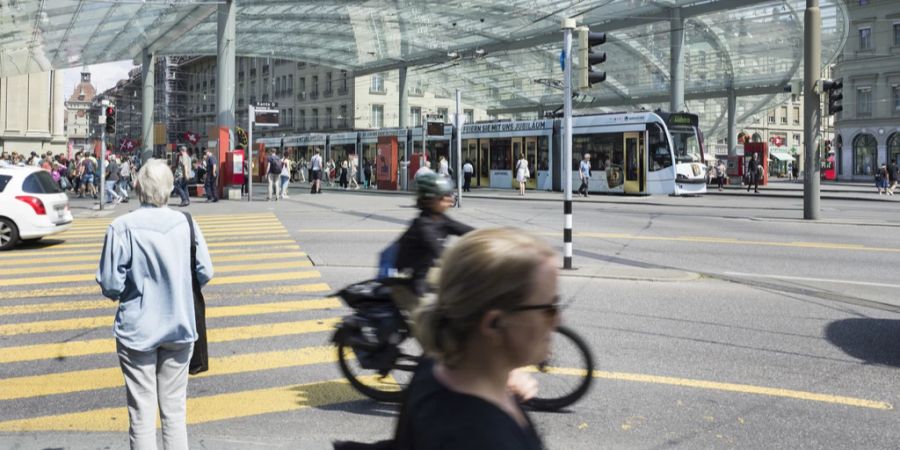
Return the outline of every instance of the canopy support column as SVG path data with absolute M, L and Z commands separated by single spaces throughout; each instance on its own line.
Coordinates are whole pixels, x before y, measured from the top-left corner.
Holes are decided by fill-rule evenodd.
M 155 69 L 156 57 L 148 48 L 144 48 L 142 58 L 142 142 L 143 149 L 141 155 L 142 162 L 146 162 L 149 159 L 155 156 L 154 147 L 153 122 L 155 79 Z
M 681 16 L 680 8 L 674 8 L 672 11 L 672 16 L 670 20 L 670 43 L 671 47 L 670 52 L 670 72 L 671 78 L 670 93 L 671 97 L 670 104 L 671 113 L 685 110 L 684 103 L 685 82 L 684 77 L 684 20 Z
M 737 118 L 736 111 L 736 94 L 734 88 L 730 87 L 728 92 L 727 101 L 727 136 L 728 156 L 735 156 L 737 153 L 737 139 L 736 122 Z
M 407 67 L 401 67 L 399 70 L 399 122 L 398 126 L 405 129 L 408 125 L 409 107 L 409 103 L 407 85 Z
M 228 0 L 218 5 L 217 50 L 217 59 L 216 63 L 217 75 L 216 91 L 217 107 L 217 125 L 220 129 L 225 128 L 231 132 L 235 125 L 234 99 L 235 95 L 235 60 L 236 56 L 235 43 L 235 5 L 233 0 Z M 233 140 L 229 134 L 228 142 L 219 144 L 219 156 L 224 158 L 224 152 L 233 150 Z

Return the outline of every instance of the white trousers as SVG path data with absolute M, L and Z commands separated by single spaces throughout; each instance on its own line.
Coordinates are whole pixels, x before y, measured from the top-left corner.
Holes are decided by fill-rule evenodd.
M 188 449 L 186 422 L 186 399 L 188 376 L 188 368 L 194 344 L 164 344 L 154 351 L 142 352 L 127 348 L 117 341 L 117 351 L 126 386 L 129 421 L 129 436 L 131 449 L 157 449 L 156 428 L 157 406 L 161 422 L 163 447 L 168 450 L 181 449 Z
M 266 199 L 270 199 L 274 192 L 275 199 L 277 199 L 281 196 L 281 192 L 280 173 L 267 173 L 268 187 Z

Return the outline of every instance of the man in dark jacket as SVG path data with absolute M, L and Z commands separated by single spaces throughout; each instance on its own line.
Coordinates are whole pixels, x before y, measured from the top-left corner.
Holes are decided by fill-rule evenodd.
M 400 238 L 396 264 L 398 270 L 411 276 L 413 290 L 418 297 L 428 291 L 426 279 L 429 270 L 441 256 L 447 236 L 452 235 L 460 236 L 474 229 L 450 218 L 445 213 L 453 204 L 453 183 L 447 178 L 431 172 L 423 174 L 416 178 L 417 190 L 417 207 L 422 211 Z
M 889 183 L 888 194 L 892 196 L 900 178 L 900 167 L 898 167 L 899 162 L 895 160 L 888 168 Z
M 759 180 L 761 176 L 761 168 L 758 159 L 757 153 L 753 153 L 751 158 L 748 163 L 747 169 L 748 183 L 747 192 L 749 192 L 751 187 L 754 187 L 754 192 L 758 193 Z

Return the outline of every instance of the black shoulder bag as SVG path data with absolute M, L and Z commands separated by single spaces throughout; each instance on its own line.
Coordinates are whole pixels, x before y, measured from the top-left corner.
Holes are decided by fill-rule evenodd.
M 186 212 L 182 212 L 186 217 L 190 231 L 191 275 L 196 328 L 198 333 L 198 339 L 194 344 L 193 351 L 189 365 L 189 374 L 194 375 L 209 370 L 209 360 L 205 314 L 205 303 L 198 277 L 196 269 L 197 264 L 196 257 L 196 239 L 193 222 L 190 214 Z

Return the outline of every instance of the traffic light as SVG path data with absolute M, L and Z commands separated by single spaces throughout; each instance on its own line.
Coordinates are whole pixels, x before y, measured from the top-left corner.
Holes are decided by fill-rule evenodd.
M 580 64 L 578 69 L 577 82 L 577 86 L 579 90 L 586 90 L 591 88 L 594 83 L 604 82 L 606 79 L 606 72 L 595 72 L 592 66 L 606 61 L 606 52 L 595 53 L 592 47 L 601 45 L 605 43 L 607 38 L 606 33 L 600 32 L 591 32 L 588 27 L 581 27 L 578 29 L 579 49 L 579 58 Z
M 115 116 L 116 112 L 114 106 L 107 106 L 105 109 L 105 115 L 106 119 L 105 130 L 107 134 L 115 134 Z
M 827 115 L 833 115 L 843 110 L 842 104 L 838 103 L 843 99 L 842 90 L 843 84 L 841 79 L 837 80 L 823 80 L 822 85 L 823 92 L 827 93 L 828 97 L 828 104 Z

